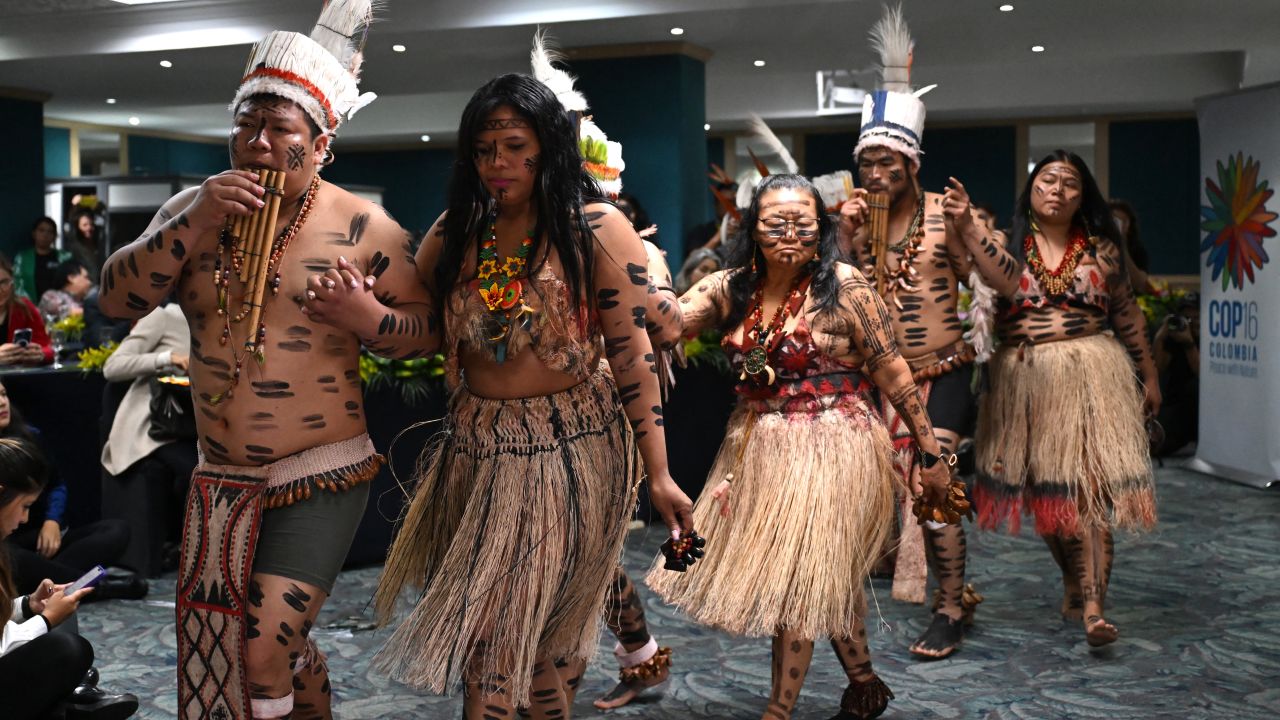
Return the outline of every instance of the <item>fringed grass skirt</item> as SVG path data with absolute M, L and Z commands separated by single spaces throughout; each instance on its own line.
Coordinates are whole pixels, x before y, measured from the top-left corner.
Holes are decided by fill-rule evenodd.
M 599 371 L 580 385 L 554 395 L 511 400 L 484 399 L 459 389 L 453 397 L 445 431 L 423 454 L 415 493 L 390 551 L 376 598 L 379 618 L 389 621 L 399 592 L 405 584 L 424 587 L 416 605 L 376 658 L 377 665 L 398 681 L 438 693 L 452 692 L 461 681 L 491 683 L 505 687 L 519 703 L 527 703 L 535 659 L 589 659 L 595 653 L 606 592 L 621 554 L 627 520 L 633 511 L 641 467 L 635 441 L 611 378 Z
M 989 362 L 990 388 L 982 398 L 977 437 L 978 482 L 975 492 L 980 524 L 990 530 L 1007 521 L 1012 533 L 1020 530 L 1020 514 L 1027 512 L 1034 516 L 1037 534 L 1074 536 L 1083 530 L 1110 527 L 1147 530 L 1156 523 L 1156 502 L 1140 396 L 1130 359 L 1120 343 L 1109 334 L 999 350 Z
M 854 394 L 818 398 L 819 408 L 802 411 L 765 410 L 758 414 L 741 405 L 732 416 L 724 442 L 694 512 L 695 527 L 707 538 L 706 555 L 684 574 L 663 570 L 661 557 L 647 576 L 648 585 L 669 603 L 678 606 L 698 622 L 740 635 L 771 636 L 785 629 L 812 640 L 824 636 L 849 637 L 856 633 L 866 580 L 892 524 L 894 472 L 890 439 L 879 418 Z M 723 517 L 711 491 L 732 471 L 733 476 L 729 517 Z

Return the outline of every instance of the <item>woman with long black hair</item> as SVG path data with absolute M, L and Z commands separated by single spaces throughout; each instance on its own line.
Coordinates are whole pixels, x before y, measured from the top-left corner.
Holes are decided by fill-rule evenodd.
M 447 379 L 453 392 L 444 431 L 424 453 L 414 493 L 387 561 L 377 596 L 379 616 L 387 621 L 405 584 L 423 586 L 417 606 L 380 654 L 380 665 L 401 681 L 441 693 L 463 684 L 467 719 L 530 705 L 535 716 L 568 717 L 586 659 L 594 654 L 606 591 L 612 579 L 644 466 L 653 504 L 674 534 L 691 530 L 690 503 L 667 471 L 658 381 L 646 324 L 646 250 L 623 215 L 601 199 L 600 190 L 583 170 L 575 123 L 548 87 L 528 75 L 497 77 L 476 91 L 462 115 L 448 209 L 428 233 L 416 257 L 438 314 L 425 320 L 443 327 Z
M 883 302 L 859 271 L 839 261 L 835 227 L 814 184 L 800 175 L 772 175 L 762 180 L 744 216 L 725 270 L 708 275 L 679 299 L 686 333 L 715 327 L 725 332 L 724 344 L 739 375 L 738 402 L 706 488 L 694 509 L 694 525 L 710 539 L 703 558 L 681 575 L 654 568 L 647 577 L 650 587 L 701 623 L 734 633 L 773 638 L 773 688 L 764 718 L 791 718 L 818 637 L 829 637 L 849 681 L 837 718 L 867 718 L 879 715 L 894 695 L 872 670 L 866 636 L 864 583 L 893 521 L 893 449 L 886 430 L 866 396 L 874 384 L 890 399 L 910 428 L 920 452 L 925 504 L 943 508 L 951 476 L 906 362 L 900 356 Z
M 1145 530 L 1156 523 L 1156 502 L 1143 415 L 1154 418 L 1162 401 L 1142 313 L 1127 275 L 1124 243 L 1086 162 L 1073 153 L 1057 149 L 1036 164 L 1016 205 L 1012 232 L 1005 247 L 996 243 L 971 221 L 968 198 L 961 185 L 947 191 L 943 210 L 968 245 L 985 280 L 1000 294 L 997 322 L 1000 347 L 988 364 L 990 387 L 981 399 L 977 438 L 978 481 L 975 492 L 980 524 L 991 529 L 1007 521 L 1015 533 L 1024 512 L 1035 516 L 1035 532 L 1043 536 L 1062 572 L 1065 589 L 1063 618 L 1083 622 L 1088 644 L 1103 645 L 1117 640 L 1118 629 L 1104 618 L 1104 606 L 1114 553 L 1112 526 Z

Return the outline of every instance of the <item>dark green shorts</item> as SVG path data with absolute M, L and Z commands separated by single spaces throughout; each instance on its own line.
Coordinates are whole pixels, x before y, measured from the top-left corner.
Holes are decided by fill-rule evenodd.
M 316 491 L 311 498 L 283 507 L 264 510 L 253 565 L 253 572 L 280 576 L 314 585 L 330 594 L 364 513 L 372 482 L 362 482 L 342 492 Z

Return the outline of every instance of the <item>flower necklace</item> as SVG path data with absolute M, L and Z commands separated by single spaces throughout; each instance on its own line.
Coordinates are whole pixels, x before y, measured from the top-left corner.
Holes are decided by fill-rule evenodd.
M 488 339 L 493 348 L 497 362 L 502 363 L 506 358 L 506 345 L 504 341 L 510 333 L 512 322 L 512 309 L 518 307 L 514 320 L 527 329 L 534 311 L 523 302 L 524 283 L 521 278 L 525 271 L 535 235 L 535 229 L 528 230 L 518 249 L 515 256 L 507 256 L 500 265 L 498 260 L 496 230 L 497 212 L 491 216 L 487 239 L 480 245 L 478 253 L 477 280 L 478 292 L 497 327 L 497 332 Z
M 240 312 L 233 317 L 228 307 L 230 279 L 234 269 L 238 275 L 247 255 L 246 240 L 233 241 L 229 222 L 221 231 L 213 271 L 213 280 L 218 300 L 217 312 L 224 320 L 224 329 L 219 341 L 224 347 L 230 343 L 232 322 L 239 323 L 250 314 L 250 299 L 245 297 Z M 270 287 L 272 296 L 278 295 L 281 282 L 280 265 L 284 252 L 305 224 L 311 210 L 320 182 L 320 175 L 314 175 L 295 220 L 273 241 L 264 274 L 271 278 Z M 214 405 L 231 398 L 240 378 L 244 359 L 252 354 L 260 364 L 265 362 L 265 307 L 259 312 L 257 327 L 251 329 L 245 340 L 245 351 L 239 354 L 232 348 L 232 356 L 235 361 L 232 377 L 228 388 L 210 398 L 210 404 Z
M 884 298 L 892 301 L 898 310 L 903 310 L 903 305 L 896 295 L 900 289 L 909 292 L 919 292 L 919 288 L 914 283 L 919 280 L 919 275 L 914 266 L 921 249 L 925 233 L 922 230 L 925 205 L 924 195 L 920 192 L 920 200 L 911 224 L 901 240 L 886 248 L 886 252 L 901 252 L 902 256 L 895 270 L 882 278 L 880 262 L 875 262 L 871 273 L 877 280 L 877 289 Z
M 786 335 L 780 331 L 790 317 L 795 316 L 800 310 L 811 278 L 811 274 L 805 273 L 796 278 L 784 302 L 780 303 L 768 325 L 763 325 L 763 305 L 764 283 L 760 283 L 755 292 L 744 329 L 744 341 L 752 342 L 753 346 L 747 351 L 739 380 L 746 380 L 749 376 L 757 382 L 763 373 L 767 385 L 772 385 L 776 379 L 776 373 L 768 363 L 769 356 Z
M 1029 268 L 1046 296 L 1058 296 L 1066 294 L 1073 284 L 1075 271 L 1079 261 L 1089 245 L 1084 231 L 1077 227 L 1072 227 L 1065 252 L 1057 268 L 1051 271 L 1046 267 L 1039 249 L 1035 241 L 1035 232 L 1040 232 L 1033 219 L 1032 226 L 1033 232 L 1024 239 L 1024 248 Z

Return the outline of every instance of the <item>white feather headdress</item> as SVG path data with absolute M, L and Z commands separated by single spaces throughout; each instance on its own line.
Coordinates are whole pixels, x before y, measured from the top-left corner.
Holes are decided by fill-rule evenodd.
M 568 112 L 584 112 L 589 108 L 586 99 L 575 87 L 576 79 L 567 72 L 554 66 L 554 62 L 563 60 L 562 56 L 547 40 L 546 32 L 540 29 L 535 33 L 531 55 L 532 74 L 535 78 L 551 89 Z
M 900 6 L 893 8 L 886 6 L 883 15 L 870 31 L 870 45 L 879 55 L 881 71 L 881 89 L 868 94 L 864 101 L 860 137 L 854 152 L 855 159 L 867 147 L 884 146 L 903 154 L 918 168 L 925 117 L 925 105 L 919 98 L 934 86 L 911 92 L 910 75 L 913 58 L 914 44 Z
M 359 94 L 358 83 L 367 31 L 373 19 L 373 0 L 328 0 L 310 36 L 288 31 L 276 31 L 269 34 L 252 49 L 245 72 L 230 108 L 233 112 L 245 98 L 262 93 L 278 95 L 297 103 L 325 133 L 334 133 L 342 123 L 377 97 L 372 93 Z

